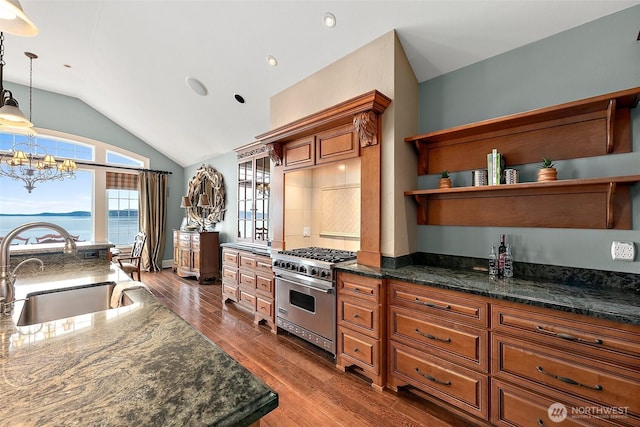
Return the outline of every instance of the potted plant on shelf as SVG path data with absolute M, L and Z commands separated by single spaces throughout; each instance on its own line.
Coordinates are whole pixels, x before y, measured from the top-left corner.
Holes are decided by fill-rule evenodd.
M 538 173 L 538 182 L 553 181 L 557 180 L 557 171 L 553 162 L 551 158 L 543 158 L 542 164 L 541 162 L 540 167 Z
M 450 178 L 447 170 L 445 170 L 441 172 L 441 177 L 439 181 L 439 188 L 451 188 L 451 180 Z

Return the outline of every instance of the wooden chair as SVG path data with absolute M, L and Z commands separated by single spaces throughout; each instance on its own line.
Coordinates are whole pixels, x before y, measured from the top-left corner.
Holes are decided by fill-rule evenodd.
M 35 237 L 36 241 L 36 243 L 40 244 L 41 243 L 64 243 L 65 239 L 62 235 L 58 234 L 46 234 L 46 235 Z M 75 242 L 79 241 L 79 235 L 71 235 L 71 237 Z
M 15 236 L 11 244 L 13 245 L 20 244 L 19 241 L 23 242 L 22 244 L 28 245 L 30 237 L 27 237 Z M 4 237 L 0 236 L 0 244 L 4 239 Z
M 145 242 L 146 242 L 146 233 L 140 232 L 135 235 L 130 255 L 118 255 L 117 260 L 121 269 L 135 280 L 134 274 L 137 273 L 138 279 L 136 280 L 140 281 L 141 275 L 141 257 Z

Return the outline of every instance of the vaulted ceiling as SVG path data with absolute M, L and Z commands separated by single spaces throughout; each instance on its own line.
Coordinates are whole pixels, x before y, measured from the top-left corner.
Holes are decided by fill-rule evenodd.
M 28 60 L 22 52 L 31 51 L 40 57 L 34 64 L 34 86 L 80 99 L 181 165 L 188 166 L 253 141 L 255 136 L 269 130 L 269 98 L 274 95 L 391 30 L 396 29 L 417 78 L 421 82 L 640 3 L 640 0 L 525 0 L 317 1 L 111 0 L 21 0 L 22 7 L 40 31 L 34 38 L 5 35 L 5 80 L 28 85 Z M 197 78 L 209 89 L 206 96 L 197 95 L 184 83 L 188 76 Z M 322 18 L 326 11 L 335 14 L 337 25 L 333 28 L 324 27 Z M 274 56 L 279 63 L 275 68 L 266 63 L 267 54 Z M 233 99 L 236 92 L 246 99 L 244 105 Z

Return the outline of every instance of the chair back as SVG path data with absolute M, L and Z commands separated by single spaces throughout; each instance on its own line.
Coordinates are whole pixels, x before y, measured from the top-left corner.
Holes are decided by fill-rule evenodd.
M 141 257 L 144 245 L 146 241 L 146 234 L 142 232 L 138 232 L 135 236 L 131 252 L 131 257 Z

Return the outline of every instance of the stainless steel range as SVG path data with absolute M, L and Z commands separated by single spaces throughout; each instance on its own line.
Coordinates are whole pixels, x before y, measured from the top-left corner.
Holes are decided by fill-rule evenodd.
M 354 263 L 356 258 L 356 252 L 314 247 L 303 248 L 276 252 L 271 254 L 276 281 L 276 325 L 322 348 L 336 356 L 336 313 L 335 284 L 333 267 L 339 264 Z

